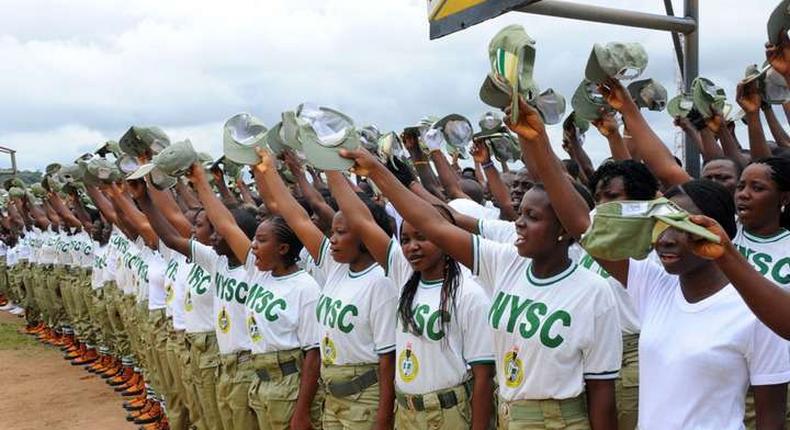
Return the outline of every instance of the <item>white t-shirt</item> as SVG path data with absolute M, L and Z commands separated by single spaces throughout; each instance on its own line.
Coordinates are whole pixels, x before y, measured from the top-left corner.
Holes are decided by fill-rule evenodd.
M 44 264 L 52 264 L 55 262 L 56 254 L 55 244 L 56 244 L 58 234 L 54 232 L 50 229 L 49 229 L 43 233 L 41 239 L 42 239 L 41 248 L 39 249 L 38 258 L 39 263 Z
M 615 299 L 608 284 L 599 276 L 582 267 L 572 263 L 563 272 L 546 279 L 539 279 L 531 272 L 531 259 L 520 257 L 514 245 L 494 242 L 472 235 L 474 250 L 474 271 L 481 285 L 493 296 L 489 320 L 493 329 L 500 397 L 507 401 L 529 399 L 564 399 L 576 397 L 584 391 L 584 379 L 613 379 L 618 376 L 622 358 L 622 341 Z
M 325 283 L 326 279 L 322 271 L 317 270 L 316 264 L 314 260 L 308 251 L 303 247 L 300 253 L 300 258 L 298 264 L 299 267 L 303 269 L 311 276 L 312 276 L 320 288 L 322 289 Z
M 320 328 L 315 317 L 316 304 L 320 295 L 320 289 L 314 279 L 302 269 L 289 275 L 277 277 L 268 272 L 262 272 L 255 267 L 255 256 L 250 252 L 246 265 L 249 275 L 251 288 L 246 300 L 246 326 L 252 346 L 252 353 L 259 354 L 300 348 L 306 350 L 319 347 Z
M 245 304 L 251 288 L 248 282 L 248 274 L 244 266 L 240 266 L 230 269 L 227 257 L 218 255 L 213 248 L 202 244 L 195 240 L 191 240 L 190 244 L 192 260 L 205 269 L 211 276 L 215 294 L 214 303 L 215 328 L 220 354 L 226 354 L 246 350 L 251 350 L 252 345 L 246 329 L 245 318 L 246 309 Z
M 149 255 L 146 261 L 148 268 L 148 306 L 149 310 L 166 309 L 166 290 L 165 283 L 167 263 L 158 251 L 152 251 Z
M 94 262 L 91 274 L 91 285 L 94 290 L 104 287 L 105 275 L 104 271 L 107 265 L 107 259 L 108 247 L 96 244 L 95 248 L 96 250 L 94 254 Z
M 578 244 L 574 244 L 569 250 L 569 256 L 576 263 L 597 274 L 606 280 L 610 287 L 617 303 L 618 314 L 623 333 L 630 334 L 639 333 L 639 321 L 631 299 L 623 285 L 609 275 L 607 271 L 602 267 Z M 515 223 L 502 220 L 482 220 L 478 220 L 478 231 L 483 238 L 502 243 L 514 244 L 516 237 Z M 656 253 L 651 253 L 652 258 Z
M 739 251 L 760 274 L 785 289 L 790 289 L 790 231 L 783 229 L 770 237 L 763 237 L 746 232 L 741 224 L 738 224 L 737 234 L 733 241 Z
M 448 318 L 440 309 L 441 300 L 442 280 L 431 282 L 420 280 L 412 302 L 414 318 L 419 334 L 405 329 L 401 318 L 397 314 L 396 347 L 396 386 L 398 390 L 408 394 L 423 394 L 452 387 L 463 383 L 467 378 L 468 366 L 479 364 L 494 364 L 493 334 L 487 322 L 487 313 L 490 307 L 490 300 L 476 282 L 461 272 L 454 304 L 448 302 L 449 322 L 443 323 Z M 388 251 L 387 275 L 401 291 L 415 272 L 404 254 L 398 242 L 392 239 Z
M 449 206 L 460 213 L 477 219 L 498 220 L 500 216 L 500 210 L 497 208 L 492 208 L 484 206 L 470 199 L 464 198 L 458 198 L 460 199 L 455 199 L 448 202 Z
M 316 316 L 321 327 L 321 356 L 325 365 L 369 364 L 378 363 L 378 355 L 395 351 L 395 317 L 397 305 L 397 289 L 392 281 L 386 278 L 383 269 L 377 263 L 360 272 L 352 272 L 347 264 L 336 263 L 329 253 L 329 240 L 323 239 L 320 249 L 320 256 L 316 270 L 325 276 L 326 282 L 316 307 Z
M 212 289 L 212 278 L 211 274 L 198 264 L 193 261 L 187 261 L 188 270 L 185 279 L 185 289 L 183 301 L 184 312 L 185 328 L 187 333 L 199 333 L 203 332 L 214 331 L 216 326 L 214 315 L 214 295 Z
M 165 271 L 165 297 L 166 313 L 172 320 L 174 330 L 186 330 L 185 313 L 185 292 L 187 288 L 186 279 L 190 269 L 185 256 L 168 248 L 161 242 L 160 247 L 163 257 L 167 263 Z
M 785 342 L 756 319 L 731 284 L 713 295 L 697 303 L 688 303 L 682 292 L 678 276 L 666 273 L 663 267 L 651 262 L 631 260 L 628 278 L 628 290 L 632 297 L 641 320 L 641 331 L 639 349 L 640 362 L 639 409 L 639 426 L 641 430 L 690 429 L 733 430 L 743 429 L 745 395 L 749 385 L 768 385 L 784 383 L 790 381 L 790 356 Z

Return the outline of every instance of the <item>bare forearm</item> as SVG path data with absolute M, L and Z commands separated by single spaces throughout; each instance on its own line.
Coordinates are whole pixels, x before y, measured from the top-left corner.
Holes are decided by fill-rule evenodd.
M 427 191 L 443 201 L 446 199 L 442 190 L 441 186 L 428 161 L 424 153 L 418 149 L 409 151 L 411 159 L 420 180 Z
M 749 163 L 749 158 L 744 155 L 741 150 L 740 145 L 735 141 L 734 137 L 727 127 L 723 126 L 719 129 L 718 135 L 725 155 L 736 162 L 742 167 Z
M 748 113 L 747 112 L 746 117 L 748 131 L 750 152 L 752 159 L 757 159 L 769 157 L 772 155 L 766 141 L 763 127 L 759 117 L 759 111 Z
M 692 142 L 698 146 L 704 162 L 724 156 L 725 154 L 721 147 L 716 141 L 716 136 L 708 129 L 706 128 L 699 132 L 695 130 L 687 131 L 692 138 Z
M 785 147 L 790 147 L 790 138 L 776 117 L 776 116 L 771 105 L 768 105 L 763 108 L 764 115 L 769 126 L 769 129 L 777 144 L 777 145 Z
M 190 237 L 192 228 L 191 224 L 181 211 L 172 194 L 168 191 L 164 191 L 158 190 L 154 187 L 147 187 L 150 198 L 162 214 L 179 233 L 183 237 Z
M 453 170 L 444 154 L 438 150 L 433 150 L 430 155 L 435 165 L 442 185 L 448 198 L 454 199 L 459 198 L 469 198 L 460 188 L 458 175 Z
M 677 165 L 672 154 L 652 129 L 639 111 L 635 104 L 631 102 L 626 105 L 621 112 L 628 127 L 633 142 L 639 154 L 656 176 L 663 183 L 668 186 L 682 184 L 692 179 L 681 167 Z
M 394 388 L 395 358 L 393 353 L 379 356 L 379 405 L 376 422 L 376 426 L 377 430 L 392 429 L 394 422 L 393 418 L 395 393 Z
M 615 400 L 614 380 L 586 380 L 586 386 L 588 405 L 588 412 L 591 430 L 605 430 L 617 428 L 617 414 Z
M 309 416 L 312 403 L 318 388 L 318 379 L 320 371 L 320 354 L 318 349 L 312 349 L 304 353 L 305 355 L 300 372 L 300 379 L 299 392 L 295 407 L 294 414 L 301 414 Z
M 117 224 L 117 214 L 112 204 L 103 193 L 103 192 L 96 187 L 92 186 L 87 186 L 86 190 L 96 206 L 108 221 L 114 224 Z
M 518 217 L 510 202 L 510 192 L 509 190 L 502 180 L 498 171 L 494 165 L 489 162 L 484 171 L 488 184 L 489 191 L 494 199 L 497 203 L 499 208 L 503 215 L 504 219 L 510 220 L 514 220 Z
M 196 209 L 201 207 L 200 203 L 197 197 L 189 186 L 179 180 L 176 185 L 176 194 L 184 202 L 186 206 L 192 209 Z
M 617 132 L 610 134 L 607 139 L 612 157 L 616 160 L 631 160 L 631 155 L 623 140 L 622 136 Z

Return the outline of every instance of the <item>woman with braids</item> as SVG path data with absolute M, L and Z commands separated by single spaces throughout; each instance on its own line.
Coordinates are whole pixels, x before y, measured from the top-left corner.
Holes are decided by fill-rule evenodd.
M 469 233 L 452 223 L 429 203 L 417 197 L 366 150 L 340 151 L 343 156 L 354 159 L 356 173 L 368 175 L 409 224 L 457 261 L 471 269 L 480 284 L 493 299 L 487 318 L 492 329 L 499 395 L 499 429 L 611 429 L 617 426 L 614 385 L 620 366 L 622 344 L 615 300 L 608 285 L 601 277 L 574 263 L 567 252 L 573 241 L 562 227 L 542 186 L 537 184 L 524 194 L 516 223 L 517 237 L 515 243 L 497 243 Z
M 361 240 L 360 235 L 351 229 L 344 211 L 337 212 L 332 221 L 331 235 L 327 237 L 312 221 L 305 210 L 290 193 L 274 167 L 272 157 L 264 150 L 260 150 L 261 162 L 255 167 L 254 174 L 259 191 L 271 211 L 282 216 L 315 261 L 316 269 L 326 280 L 315 311 L 315 316 L 320 327 L 321 377 L 327 389 L 323 418 L 324 430 L 347 429 L 391 429 L 393 424 L 395 331 L 397 290 Z M 389 234 L 389 221 L 382 207 L 371 204 L 367 208 L 378 226 Z
M 400 290 L 396 336 L 396 403 L 395 426 L 399 429 L 485 429 L 490 422 L 492 411 L 493 346 L 486 319 L 490 301 L 482 289 L 455 260 L 430 241 L 409 222 L 403 222 L 400 227 L 399 242 L 378 226 L 362 200 L 355 193 L 345 177 L 340 172 L 326 172 L 331 191 L 346 218 L 349 228 L 362 239 L 365 246 Z M 455 223 L 452 215 L 444 207 L 438 206 L 442 215 L 449 223 Z
M 639 428 L 643 430 L 677 428 L 713 429 L 743 429 L 745 395 L 749 384 L 754 387 L 758 429 L 783 429 L 785 385 L 790 378 L 790 360 L 786 343 L 756 319 L 736 292 L 746 279 L 753 282 L 755 273 L 742 258 L 734 258 L 729 239 L 736 234 L 735 208 L 729 192 L 720 184 L 707 180 L 692 180 L 669 188 L 664 196 L 693 215 L 692 220 L 715 231 L 721 239 L 722 245 L 711 244 L 674 228 L 668 228 L 656 236 L 654 247 L 661 264 L 647 260 L 596 261 L 626 288 L 634 303 L 641 325 L 639 349 Z M 560 220 L 571 236 L 579 237 L 587 231 L 591 223 L 586 203 L 573 195 L 573 185 L 557 170 L 561 163 L 552 150 L 540 114 L 521 99 L 518 118 L 509 119 L 511 129 L 518 134 L 522 150 L 533 162 L 538 174 L 543 181 Z M 611 78 L 601 87 L 611 106 L 622 111 L 633 137 L 657 140 L 621 84 Z M 660 152 L 654 149 L 641 152 L 650 167 L 649 153 Z

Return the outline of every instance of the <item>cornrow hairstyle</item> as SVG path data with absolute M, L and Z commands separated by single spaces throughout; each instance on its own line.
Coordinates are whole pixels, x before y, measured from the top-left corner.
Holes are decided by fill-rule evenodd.
M 626 196 L 630 200 L 651 200 L 655 198 L 659 187 L 657 179 L 643 163 L 638 162 L 631 160 L 612 160 L 601 165 L 594 173 L 590 179 L 590 191 L 594 194 L 599 185 L 606 186 L 614 179 L 618 177 L 622 178 Z
M 459 263 L 448 254 L 445 253 L 444 260 L 443 278 L 440 296 L 441 325 L 445 333 L 448 333 L 449 327 L 447 326 L 451 319 L 451 315 L 448 308 L 452 306 L 454 313 L 456 309 L 456 297 L 461 281 L 461 271 Z M 398 313 L 404 327 L 408 331 L 418 336 L 419 334 L 414 316 L 413 300 L 414 301 L 421 277 L 421 272 L 415 271 L 403 287 L 399 298 Z M 456 226 L 456 220 L 450 211 L 444 206 L 438 205 L 434 205 L 444 218 Z
M 714 181 L 705 179 L 694 179 L 683 184 L 670 187 L 663 196 L 669 199 L 675 196 L 682 195 L 688 196 L 704 215 L 716 220 L 722 227 L 731 239 L 734 237 L 737 231 L 737 226 L 735 221 L 736 211 L 732 194 L 722 185 Z
M 294 265 L 299 260 L 299 256 L 302 249 L 303 245 L 297 236 L 287 223 L 284 218 L 278 215 L 275 215 L 268 218 L 264 221 L 272 224 L 274 234 L 278 242 L 289 246 L 288 252 L 282 257 L 283 263 L 289 266 Z
M 771 179 L 776 183 L 779 193 L 790 192 L 790 158 L 782 157 L 769 157 L 754 161 L 752 164 L 758 163 L 767 165 L 771 171 Z M 790 230 L 790 205 L 782 205 L 780 208 L 780 227 Z

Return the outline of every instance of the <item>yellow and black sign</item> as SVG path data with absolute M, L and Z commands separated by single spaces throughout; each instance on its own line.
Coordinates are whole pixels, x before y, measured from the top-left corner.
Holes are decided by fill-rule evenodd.
M 430 25 L 430 39 L 436 39 L 498 16 L 519 7 L 535 2 L 540 0 L 428 0 L 428 14 Z

